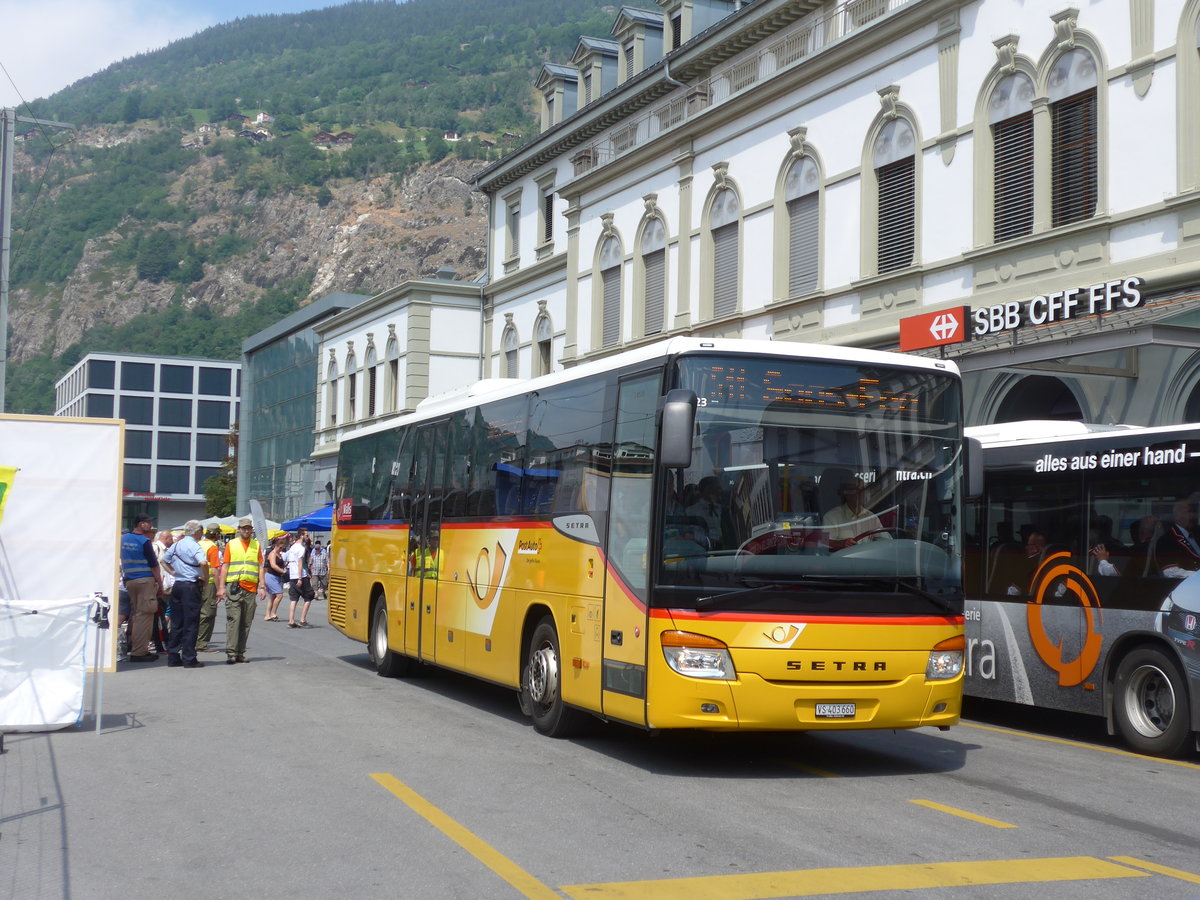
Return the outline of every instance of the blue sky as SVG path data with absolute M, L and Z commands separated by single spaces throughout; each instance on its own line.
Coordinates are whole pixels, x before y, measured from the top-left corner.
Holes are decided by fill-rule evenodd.
M 339 5 L 346 0 L 0 0 L 0 20 L 3 24 L 4 40 L 0 42 L 0 107 L 18 107 L 22 99 L 29 101 L 48 95 L 123 58 L 157 48 L 221 22 L 252 15 L 296 12 Z

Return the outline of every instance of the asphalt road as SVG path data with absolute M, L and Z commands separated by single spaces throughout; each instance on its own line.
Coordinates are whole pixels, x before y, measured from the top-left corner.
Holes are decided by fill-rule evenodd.
M 0 763 L 0 898 L 445 898 L 637 898 L 707 900 L 817 896 L 1035 898 L 1200 898 L 1199 756 L 1167 762 L 1122 751 L 1095 720 L 1031 714 L 1000 705 L 972 705 L 970 720 L 950 731 L 791 735 L 647 734 L 619 726 L 599 726 L 585 737 L 561 742 L 539 736 L 519 714 L 513 693 L 441 671 L 406 680 L 382 680 L 370 669 L 364 649 L 323 623 L 324 604 L 315 605 L 312 630 L 256 621 L 249 641 L 250 664 L 226 666 L 220 653 L 201 671 L 129 664 L 106 676 L 100 733 L 90 712 L 78 730 L 6 736 Z

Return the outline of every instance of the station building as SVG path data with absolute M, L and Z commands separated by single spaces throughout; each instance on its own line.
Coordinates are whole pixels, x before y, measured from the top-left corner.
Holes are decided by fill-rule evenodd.
M 490 200 L 488 281 L 482 296 L 484 376 L 529 377 L 680 333 L 903 349 L 954 359 L 966 373 L 968 424 L 986 424 L 1034 417 L 1159 425 L 1200 419 L 1200 0 L 1093 0 L 1086 4 L 997 0 L 657 0 L 658 10 L 620 9 L 610 35 L 582 36 L 571 60 L 547 63 L 537 77 L 542 124 L 539 136 L 476 176 Z

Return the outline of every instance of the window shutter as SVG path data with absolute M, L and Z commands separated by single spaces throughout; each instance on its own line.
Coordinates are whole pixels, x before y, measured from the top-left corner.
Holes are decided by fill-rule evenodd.
M 794 297 L 813 292 L 817 286 L 819 251 L 819 196 L 816 192 L 787 202 L 789 218 L 789 295 Z
M 632 78 L 634 74 L 634 56 L 635 48 L 633 42 L 624 46 L 625 60 L 625 79 L 628 80 Z
M 738 224 L 734 222 L 714 229 L 712 233 L 714 248 L 714 277 L 713 316 L 719 318 L 737 313 L 737 291 L 739 279 L 738 266 Z
M 915 247 L 915 162 L 912 155 L 876 169 L 878 188 L 878 213 L 877 222 L 878 272 L 883 273 L 907 267 L 913 263 Z
M 617 265 L 603 270 L 601 274 L 603 285 L 603 317 L 602 346 L 606 348 L 618 345 L 620 338 L 621 271 L 621 266 Z
M 1052 225 L 1056 227 L 1090 218 L 1095 214 L 1098 200 L 1097 155 L 1096 90 L 1092 89 L 1051 104 L 1052 128 Z
M 644 335 L 658 334 L 663 331 L 665 314 L 665 248 L 644 254 L 645 288 Z
M 519 378 L 519 355 L 516 349 L 505 350 L 505 364 L 506 366 L 505 377 L 510 378 Z
M 544 219 L 543 242 L 548 243 L 552 242 L 553 238 L 553 192 L 547 192 L 543 197 L 543 215 Z
M 998 242 L 1031 234 L 1033 229 L 1034 205 L 1034 147 L 1033 114 L 1029 112 L 992 125 L 994 152 L 994 192 L 993 203 L 994 241 Z

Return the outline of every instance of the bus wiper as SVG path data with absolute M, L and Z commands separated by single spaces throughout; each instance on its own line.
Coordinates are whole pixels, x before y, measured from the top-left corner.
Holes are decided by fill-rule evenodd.
M 914 595 L 927 600 L 936 607 L 952 615 L 960 615 L 961 611 L 942 597 L 925 589 L 910 581 L 898 578 L 893 583 L 898 587 Z
M 842 579 L 805 578 L 783 582 L 771 582 L 765 581 L 758 584 L 735 590 L 728 591 L 724 593 L 698 598 L 696 602 L 697 609 L 707 609 L 718 605 L 729 599 L 757 592 L 784 590 L 797 587 L 809 588 L 816 587 L 844 587 L 851 584 L 858 584 L 858 581 Z

